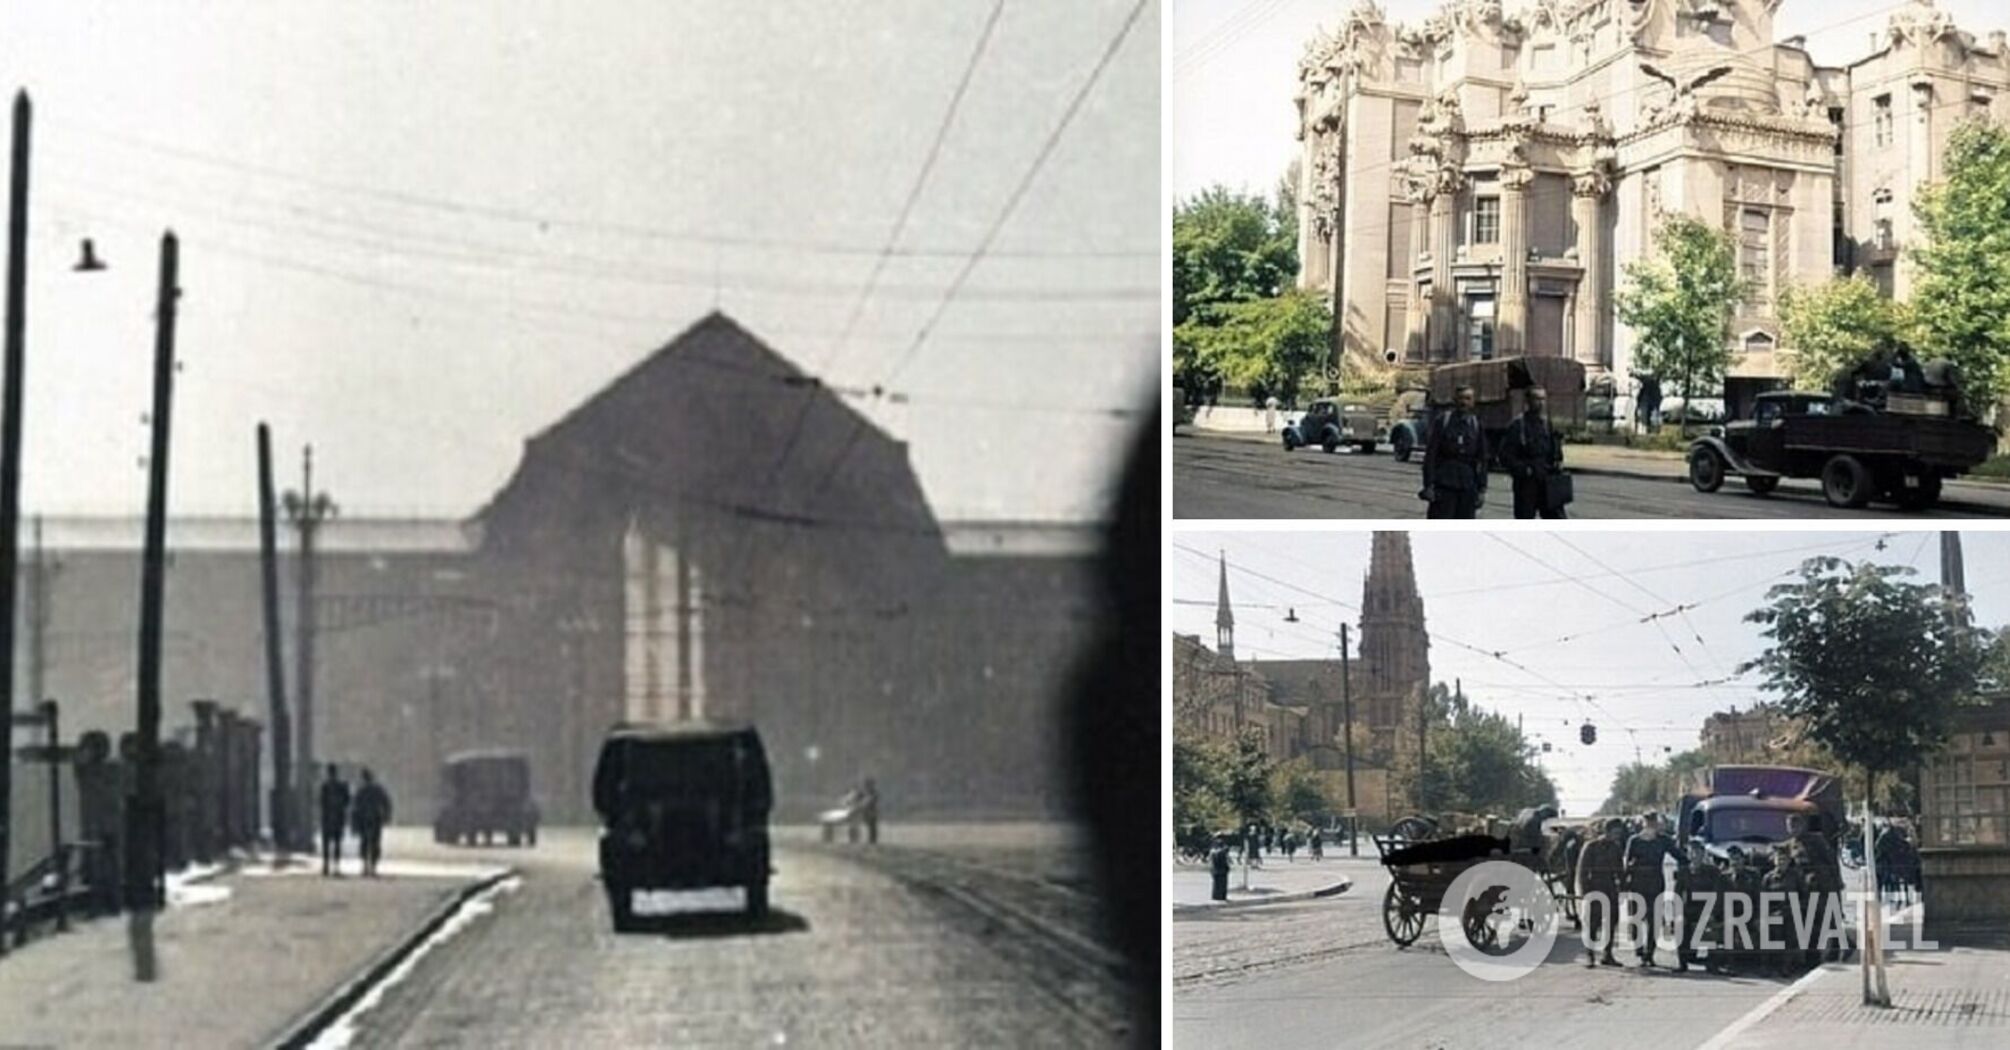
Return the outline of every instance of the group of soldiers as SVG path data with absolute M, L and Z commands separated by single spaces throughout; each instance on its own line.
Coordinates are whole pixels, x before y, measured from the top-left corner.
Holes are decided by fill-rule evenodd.
M 1622 966 L 1614 954 L 1614 920 L 1652 920 L 1633 950 L 1641 967 L 1655 967 L 1656 934 L 1662 925 L 1655 905 L 1670 888 L 1666 861 L 1675 862 L 1673 896 L 1680 904 L 1682 921 L 1677 925 L 1676 969 L 1686 972 L 1700 947 L 1709 949 L 1706 964 L 1713 973 L 1725 968 L 1784 971 L 1817 963 L 1840 948 L 1821 946 L 1821 932 L 1841 918 L 1829 916 L 1843 887 L 1837 854 L 1825 835 L 1800 814 L 1788 817 L 1789 836 L 1766 854 L 1732 845 L 1720 865 L 1702 841 L 1691 840 L 1685 855 L 1665 831 L 1659 815 L 1645 814 L 1630 837 L 1628 821 L 1609 818 L 1587 842 L 1571 828 L 1551 845 L 1547 860 L 1551 873 L 1564 872 L 1575 889 L 1587 947 L 1586 966 Z M 1809 916 L 1810 939 L 1802 941 L 1794 926 L 1796 899 L 1799 915 Z M 1768 941 L 1785 941 L 1787 948 L 1767 950 Z M 1746 907 L 1730 907 L 1734 896 Z
M 1451 409 L 1431 415 L 1423 444 L 1421 499 L 1429 503 L 1428 519 L 1475 519 L 1487 496 L 1489 459 L 1497 459 L 1511 479 L 1514 518 L 1562 519 L 1571 496 L 1567 475 L 1563 471 L 1563 440 L 1546 413 L 1547 391 L 1538 385 L 1524 390 L 1524 412 L 1508 425 L 1498 450 L 1491 457 L 1486 431 L 1474 412 L 1476 393 L 1470 385 L 1456 389 Z

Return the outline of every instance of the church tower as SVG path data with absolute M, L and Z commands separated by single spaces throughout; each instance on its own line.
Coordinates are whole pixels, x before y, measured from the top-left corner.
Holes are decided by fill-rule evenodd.
M 1421 598 L 1417 591 L 1408 534 L 1400 531 L 1379 531 L 1373 534 L 1370 565 L 1365 582 L 1362 604 L 1360 693 L 1365 701 L 1362 708 L 1367 727 L 1379 736 L 1401 725 L 1409 699 L 1429 688 L 1428 641 Z
M 1217 627 L 1217 651 L 1222 658 L 1234 661 L 1233 629 L 1234 621 L 1230 603 L 1226 575 L 1225 552 L 1221 557 L 1218 594 Z

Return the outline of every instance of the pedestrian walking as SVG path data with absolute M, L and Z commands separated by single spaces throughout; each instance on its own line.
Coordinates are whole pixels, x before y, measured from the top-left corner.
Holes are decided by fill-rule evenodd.
M 391 818 L 392 804 L 389 794 L 375 779 L 368 767 L 360 771 L 361 784 L 356 790 L 351 809 L 351 822 L 359 839 L 359 850 L 363 865 L 363 874 L 367 877 L 375 877 L 382 852 L 381 842 L 383 829 Z
M 1273 395 L 1266 398 L 1263 403 L 1264 409 L 1265 433 L 1275 433 L 1277 429 L 1277 412 L 1280 406 L 1278 398 Z
M 859 789 L 858 800 L 858 819 L 864 824 L 868 845 L 876 845 L 877 841 L 879 816 L 877 807 L 879 799 L 873 778 L 866 778 Z
M 1589 841 L 1580 851 L 1576 877 L 1587 947 L 1586 967 L 1596 966 L 1601 961 L 1607 966 L 1621 966 L 1613 954 L 1614 920 L 1623 866 L 1623 843 L 1624 823 L 1616 818 L 1606 821 L 1602 835 Z M 1602 955 L 1598 952 L 1602 935 Z
M 1561 519 L 1567 517 L 1564 507 L 1569 497 L 1570 479 L 1562 470 L 1563 452 L 1561 436 L 1556 432 L 1546 414 L 1547 390 L 1537 385 L 1524 391 L 1525 412 L 1509 424 L 1498 454 L 1500 462 L 1512 480 L 1513 514 L 1516 519 Z
M 1473 411 L 1477 396 L 1471 386 L 1461 386 L 1456 390 L 1453 409 L 1433 416 L 1428 428 L 1424 448 L 1421 498 L 1429 503 L 1428 519 L 1474 519 L 1484 503 L 1487 482 L 1488 451 L 1485 433 Z
M 1209 860 L 1211 873 L 1211 899 L 1215 901 L 1226 901 L 1228 897 L 1228 881 L 1231 865 L 1228 842 L 1225 836 L 1216 834 Z
M 340 779 L 337 764 L 329 763 L 326 767 L 326 776 L 320 788 L 319 799 L 323 876 L 339 876 L 342 842 L 351 802 L 351 792 L 347 783 Z
M 1661 835 L 1660 817 L 1650 812 L 1643 817 L 1641 830 L 1626 842 L 1623 860 L 1629 902 L 1638 897 L 1646 919 L 1646 933 L 1637 951 L 1643 966 L 1653 967 L 1658 930 L 1659 899 L 1667 888 L 1664 862 L 1671 857 L 1682 863 L 1680 856 L 1674 849 L 1672 840 Z
M 1309 838 L 1309 847 L 1312 861 L 1318 861 L 1323 860 L 1323 835 L 1321 829 L 1316 827 L 1311 830 Z

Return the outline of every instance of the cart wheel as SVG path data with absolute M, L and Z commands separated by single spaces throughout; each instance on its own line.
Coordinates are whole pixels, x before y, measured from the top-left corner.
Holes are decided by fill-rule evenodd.
M 1383 906 L 1383 915 L 1385 930 L 1393 943 L 1400 947 L 1407 947 L 1416 941 L 1422 932 L 1425 918 L 1425 913 L 1420 900 L 1401 891 L 1396 883 L 1392 882 L 1386 891 Z
M 1431 823 L 1421 817 L 1409 816 L 1398 821 L 1391 829 L 1391 834 L 1408 842 L 1417 842 L 1426 841 L 1434 837 L 1435 830 Z

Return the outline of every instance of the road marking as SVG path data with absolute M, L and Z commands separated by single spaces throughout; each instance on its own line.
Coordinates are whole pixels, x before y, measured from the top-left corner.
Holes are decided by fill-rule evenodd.
M 1772 1014 L 1830 972 L 1825 966 L 1811 971 L 1738 1019 L 1697 1048 L 1697 1050 L 1722 1050 L 1732 1045 L 1734 1039 Z

